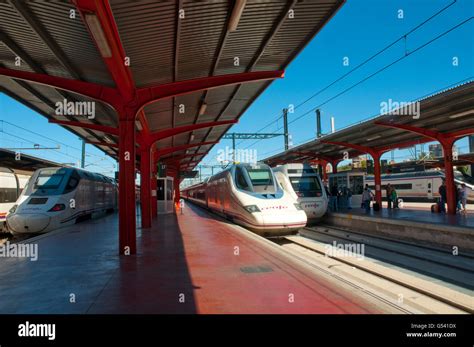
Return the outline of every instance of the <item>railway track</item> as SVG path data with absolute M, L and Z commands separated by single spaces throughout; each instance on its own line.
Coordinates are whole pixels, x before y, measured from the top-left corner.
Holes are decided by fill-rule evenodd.
M 319 226 L 315 228 L 303 228 L 296 236 L 288 236 L 271 240 L 296 256 L 321 268 L 332 269 L 348 281 L 361 286 L 370 295 L 387 300 L 411 313 L 474 313 L 474 306 L 472 298 L 473 258 L 461 256 L 454 261 L 449 258 L 451 263 L 443 263 L 443 257 L 450 257 L 449 253 L 438 250 L 430 249 L 422 251 L 419 246 L 396 242 L 391 244 L 385 240 L 375 238 L 325 226 Z M 334 241 L 339 245 L 361 243 L 365 245 L 363 254 L 342 254 L 336 250 L 342 250 L 341 246 L 334 248 Z M 450 283 L 457 282 L 457 284 L 449 285 L 439 278 L 445 279 L 449 277 Z M 423 275 L 419 275 L 420 267 L 425 267 Z M 410 265 L 410 270 L 405 270 L 400 267 Z M 372 258 L 368 254 L 379 257 L 377 259 Z M 438 270 L 437 278 L 433 277 Z
M 408 242 L 376 237 L 367 235 L 360 233 L 323 225 L 322 226 L 308 227 L 301 230 L 299 235 L 316 241 L 325 243 L 348 244 L 364 244 L 365 255 L 379 261 L 431 277 L 450 283 L 463 289 L 474 290 L 474 257 L 466 254 L 453 255 L 445 250 L 417 245 Z

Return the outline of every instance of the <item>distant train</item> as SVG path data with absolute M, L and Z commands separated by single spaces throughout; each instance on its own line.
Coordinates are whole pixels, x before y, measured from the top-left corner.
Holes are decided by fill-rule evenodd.
M 7 229 L 13 233 L 43 233 L 69 225 L 98 213 L 116 210 L 118 200 L 116 182 L 112 179 L 102 175 L 74 168 L 56 167 L 40 169 L 34 173 L 7 217 Z
M 0 230 L 2 230 L 9 210 L 13 207 L 18 198 L 22 192 L 27 182 L 31 175 L 26 174 L 16 173 L 12 170 L 8 168 L 0 167 Z
M 417 172 L 389 174 L 384 174 L 381 176 L 382 184 L 382 191 L 383 195 L 388 182 L 395 188 L 400 202 L 406 201 L 427 202 L 432 202 L 439 198 L 438 190 L 445 175 L 443 170 L 427 170 Z M 468 202 L 474 202 L 474 184 L 459 171 L 454 172 L 456 186 L 460 185 L 464 183 L 470 190 L 468 197 Z M 366 176 L 365 181 L 371 189 L 374 189 L 374 180 L 373 176 Z
M 300 205 L 292 195 L 281 188 L 270 167 L 265 164 L 236 164 L 211 177 L 207 181 L 182 189 L 182 196 L 187 199 L 229 219 L 236 223 L 264 236 L 275 236 L 287 234 L 297 230 L 305 226 L 307 222 L 306 214 Z
M 301 205 L 307 216 L 309 222 L 315 222 L 320 220 L 326 214 L 328 205 L 328 199 L 327 195 L 317 171 L 308 164 L 296 163 L 288 163 L 290 164 L 281 165 L 274 168 L 273 169 L 275 176 L 283 189 L 289 193 Z

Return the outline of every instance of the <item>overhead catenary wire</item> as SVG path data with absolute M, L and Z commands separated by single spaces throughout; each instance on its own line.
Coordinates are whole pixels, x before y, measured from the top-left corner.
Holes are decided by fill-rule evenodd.
M 289 124 L 293 124 L 304 117 L 310 114 L 315 110 L 323 106 L 332 101 L 368 80 L 389 68 L 399 62 L 417 52 L 434 42 L 448 34 L 454 30 L 471 21 L 474 17 L 470 17 L 447 30 L 407 53 L 386 65 L 359 81 L 333 96 L 327 99 L 321 103 L 305 112 L 301 115 L 290 121 Z M 244 148 L 247 149 L 262 140 L 256 140 L 255 142 Z M 280 129 L 284 128 L 280 126 L 276 131 L 282 130 Z
M 453 1 L 441 9 L 419 24 L 374 54 L 368 58 L 346 73 L 342 75 L 329 84 L 324 87 L 313 94 L 302 102 L 295 106 L 294 109 L 295 110 L 302 106 L 337 83 L 353 73 L 374 59 L 381 54 L 389 49 L 402 40 L 406 40 L 407 36 L 413 33 L 436 17 L 445 11 L 450 7 L 455 4 L 457 0 L 453 0 Z M 256 131 L 258 133 L 266 129 L 272 125 L 278 122 L 283 116 L 281 113 L 277 118 L 269 123 L 265 126 Z M 252 146 L 262 140 L 258 140 L 249 145 Z M 276 131 L 280 130 L 281 128 L 280 126 Z M 242 142 L 241 140 L 237 145 L 241 144 Z
M 35 142 L 29 139 L 7 132 L 3 129 L 0 132 L 0 133 L 16 138 L 26 143 L 33 144 L 34 146 Z M 54 149 L 50 150 L 54 152 L 58 155 L 65 157 L 69 159 L 77 159 L 77 161 L 80 161 L 80 157 L 73 156 L 69 154 L 66 154 L 58 150 Z M 94 164 L 94 166 L 99 167 L 106 170 L 111 168 L 101 165 Z M 114 167 L 114 163 L 110 163 L 112 167 Z M 105 160 L 106 157 L 100 157 L 104 160 Z

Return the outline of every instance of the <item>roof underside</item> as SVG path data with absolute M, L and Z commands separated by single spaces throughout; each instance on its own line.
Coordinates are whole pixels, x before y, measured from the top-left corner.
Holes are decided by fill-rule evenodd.
M 130 58 L 133 79 L 137 87 L 166 83 L 202 77 L 252 71 L 283 70 L 342 5 L 343 0 L 303 1 L 247 1 L 236 31 L 228 32 L 227 28 L 233 4 L 228 1 L 139 1 L 109 0 L 126 55 Z M 66 1 L 47 2 L 6 1 L 0 3 L 0 67 L 40 73 L 98 83 L 113 87 L 114 83 L 99 53 L 79 15 L 73 20 L 68 16 L 74 5 Z M 145 114 L 151 131 L 211 121 L 238 119 L 271 82 L 266 81 L 214 89 L 162 100 L 145 107 Z M 55 115 L 55 103 L 66 99 L 70 101 L 87 101 L 86 98 L 49 87 L 0 76 L 0 90 L 48 118 L 63 120 L 80 120 Z M 158 148 L 218 140 L 229 129 L 226 125 L 182 134 L 157 142 Z M 98 131 L 72 127 L 65 127 L 89 141 L 117 143 L 118 138 Z M 104 104 L 96 103 L 96 118 L 91 122 L 109 126 L 117 126 L 117 114 Z M 190 149 L 188 153 L 201 153 L 201 156 L 185 159 L 191 161 L 202 158 L 213 146 L 209 145 Z M 116 159 L 118 149 L 108 146 L 98 147 Z M 203 103 L 208 105 L 204 114 L 198 115 Z M 21 57 L 21 66 L 15 65 L 15 57 Z M 184 19 L 179 19 L 179 9 L 184 9 Z M 288 16 L 288 9 L 294 9 L 294 18 Z M 185 152 L 176 152 L 171 155 L 179 155 Z
M 2 167 L 9 168 L 15 171 L 27 171 L 32 172 L 38 170 L 36 169 L 51 167 L 61 166 L 60 164 L 53 162 L 41 159 L 31 156 L 25 154 L 21 154 L 18 158 L 16 152 L 4 149 L 0 149 L 0 166 Z
M 265 163 L 274 164 L 285 162 L 301 161 L 322 158 L 329 158 L 333 160 L 343 160 L 346 152 L 350 158 L 360 155 L 365 153 L 343 146 L 325 143 L 324 141 L 343 142 L 373 148 L 388 148 L 395 149 L 409 147 L 414 144 L 435 141 L 421 135 L 405 130 L 378 125 L 373 123 L 380 122 L 408 125 L 423 129 L 434 130 L 444 134 L 451 133 L 467 129 L 474 129 L 474 81 L 444 91 L 420 100 L 420 116 L 387 114 L 354 125 L 324 136 L 265 159 Z M 409 142 L 413 144 L 405 146 L 401 145 Z

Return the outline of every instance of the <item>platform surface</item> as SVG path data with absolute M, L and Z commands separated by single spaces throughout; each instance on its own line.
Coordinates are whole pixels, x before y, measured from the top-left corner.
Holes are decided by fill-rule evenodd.
M 367 216 L 405 221 L 412 221 L 424 223 L 439 224 L 451 226 L 474 228 L 474 214 L 470 213 L 466 215 L 459 214 L 455 215 L 449 215 L 445 213 L 432 213 L 431 211 L 411 208 L 388 209 L 384 207 L 379 211 L 375 212 L 372 210 L 368 214 L 365 209 L 357 208 L 340 210 L 339 213 L 349 213 L 354 215 Z
M 256 241 L 245 234 L 235 232 L 235 227 L 222 220 L 216 220 L 199 208 L 187 206 L 184 214 L 161 216 L 153 223 L 153 229 L 138 230 L 137 240 L 138 254 L 130 256 L 118 256 L 118 250 L 117 214 L 75 225 L 34 240 L 38 244 L 39 256 L 37 262 L 16 258 L 0 258 L 0 313 L 245 313 L 379 313 L 379 307 L 337 283 L 326 279 L 284 260 L 269 246 Z M 239 250 L 239 255 L 235 254 L 236 246 Z

